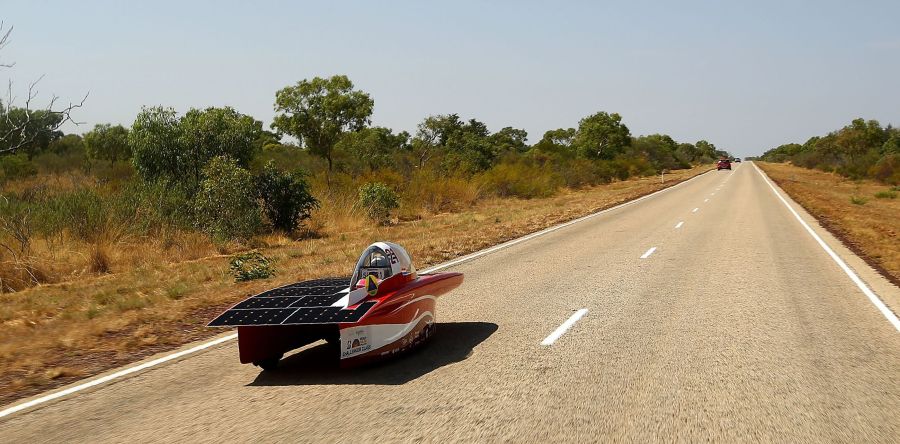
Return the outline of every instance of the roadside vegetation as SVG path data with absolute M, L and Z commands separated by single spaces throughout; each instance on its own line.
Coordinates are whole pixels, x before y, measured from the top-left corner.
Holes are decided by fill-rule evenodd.
M 849 125 L 825 135 L 812 137 L 802 144 L 796 143 L 788 143 L 766 151 L 759 159 L 768 162 L 789 162 L 796 166 L 828 172 L 834 172 L 850 179 L 872 179 L 888 185 L 900 185 L 900 129 L 890 126 L 884 127 L 876 120 L 865 120 L 860 118 L 852 121 Z
M 486 198 L 546 198 L 566 189 L 577 189 L 706 164 L 724 153 L 708 142 L 678 143 L 667 135 L 633 136 L 618 114 L 601 112 L 583 118 L 576 127 L 549 131 L 534 144 L 528 144 L 526 131 L 509 127 L 492 132 L 478 119 L 465 120 L 454 114 L 429 116 L 419 124 L 415 135 L 369 125 L 375 101 L 343 75 L 301 81 L 276 92 L 273 131 L 266 130 L 260 121 L 228 107 L 189 110 L 182 115 L 172 108 L 144 107 L 130 126 L 99 124 L 83 136 L 58 132 L 55 120 L 35 118 L 1 142 L 0 167 L 0 292 L 15 292 L 29 287 L 127 271 L 161 262 L 174 263 L 253 249 L 272 236 L 299 239 L 323 236 L 333 228 L 343 233 L 362 218 L 381 226 L 422 219 L 434 214 L 464 211 Z M 27 115 L 27 110 L 0 108 L 0 114 Z
M 880 181 L 848 178 L 840 174 L 813 169 L 802 168 L 786 164 L 759 162 L 759 166 L 783 189 L 843 242 L 894 283 L 900 286 L 900 200 L 895 198 L 900 187 L 887 185 Z

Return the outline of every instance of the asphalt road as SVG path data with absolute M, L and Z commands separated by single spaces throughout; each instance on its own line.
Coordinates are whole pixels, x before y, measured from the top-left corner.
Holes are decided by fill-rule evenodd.
M 253 366 L 238 364 L 235 341 L 0 419 L 0 442 L 138 442 L 561 441 L 818 441 L 897 442 L 900 438 L 900 334 L 809 235 L 749 163 L 732 171 L 713 172 L 640 202 L 452 267 L 466 274 L 465 284 L 439 301 L 437 337 L 425 350 L 382 366 L 341 372 L 318 363 L 326 348 L 314 346 L 286 358 L 278 372 L 262 373 Z M 895 311 L 900 291 L 879 277 L 843 248 L 835 249 Z M 550 346 L 540 343 L 579 309 L 588 311 Z

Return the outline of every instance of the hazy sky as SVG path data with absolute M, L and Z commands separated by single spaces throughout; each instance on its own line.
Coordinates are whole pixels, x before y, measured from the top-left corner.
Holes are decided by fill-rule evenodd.
M 493 131 L 508 125 L 526 129 L 533 143 L 548 129 L 576 126 L 579 119 L 596 111 L 620 112 L 633 134 L 667 133 L 682 142 L 706 139 L 740 156 L 756 154 L 770 147 L 836 129 L 858 116 L 900 125 L 900 1 L 748 1 L 741 5 L 727 1 L 503 2 L 411 2 L 121 1 L 1 1 L 0 18 L 14 28 L 11 44 L 0 53 L 0 61 L 16 61 L 15 68 L 0 71 L 0 82 L 11 76 L 20 95 L 28 82 L 44 74 L 41 91 L 74 100 L 89 90 L 91 96 L 76 117 L 85 123 L 79 133 L 102 121 L 129 125 L 142 105 L 167 105 L 183 112 L 189 108 L 228 105 L 270 123 L 275 90 L 305 78 L 343 73 L 375 98 L 374 124 L 412 131 L 426 115 L 452 113 L 486 122 Z

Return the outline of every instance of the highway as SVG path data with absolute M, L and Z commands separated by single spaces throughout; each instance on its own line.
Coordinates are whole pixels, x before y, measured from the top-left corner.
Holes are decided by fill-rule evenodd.
M 900 331 L 790 212 L 754 165 L 745 162 L 733 171 L 712 172 L 634 203 L 446 268 L 467 275 L 462 287 L 438 301 L 437 336 L 426 349 L 380 366 L 339 371 L 323 363 L 325 347 L 317 344 L 286 357 L 278 371 L 268 373 L 238 363 L 235 340 L 0 418 L 0 442 L 194 442 L 627 441 L 900 442 Z M 900 291 L 867 267 L 791 202 L 795 209 L 878 298 L 897 313 Z

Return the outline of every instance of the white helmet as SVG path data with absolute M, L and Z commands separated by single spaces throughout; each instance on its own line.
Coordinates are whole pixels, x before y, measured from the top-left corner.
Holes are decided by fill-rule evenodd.
M 383 280 L 400 273 L 411 274 L 414 279 L 417 273 L 409 255 L 404 248 L 397 244 L 386 242 L 377 242 L 372 244 L 364 250 L 357 263 L 351 278 L 351 289 L 355 288 L 360 279 L 364 279 L 371 274 L 381 280 Z

